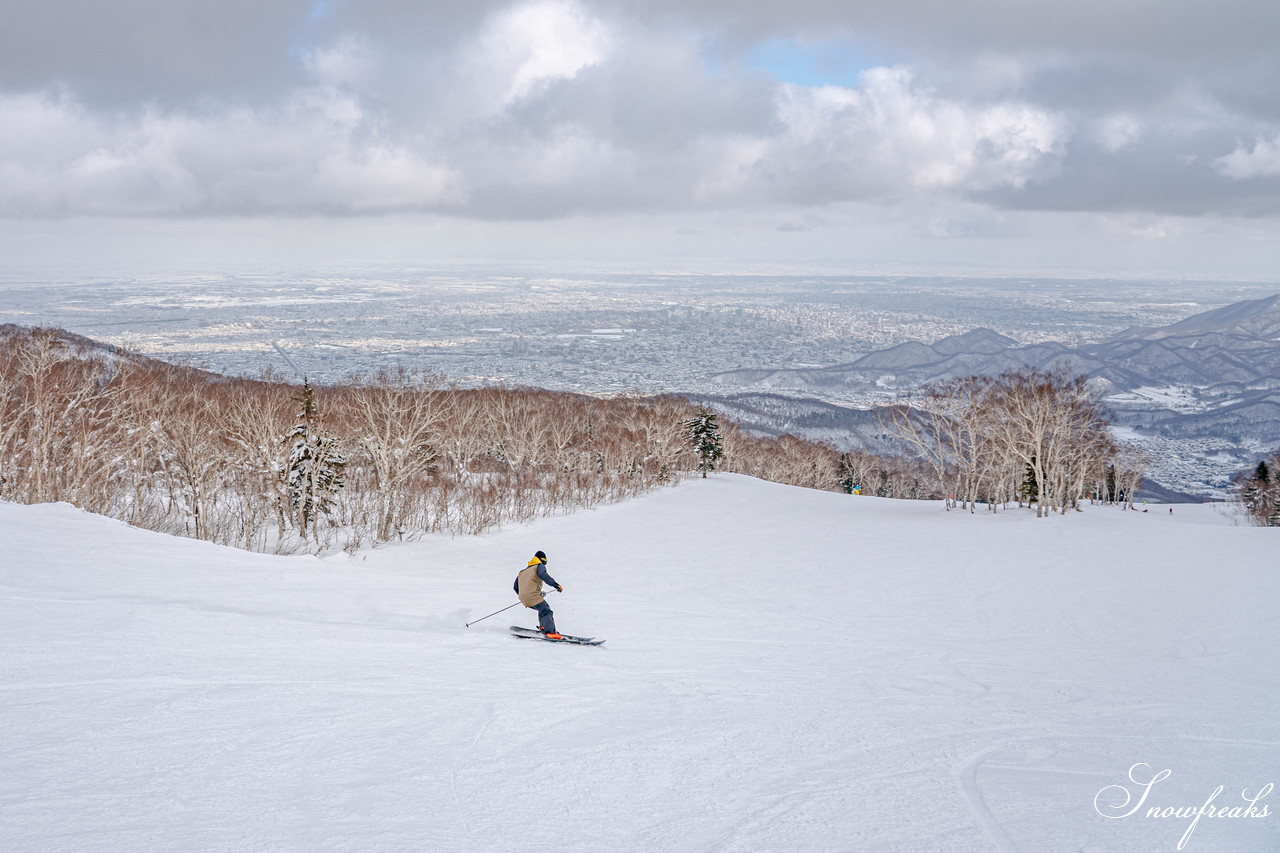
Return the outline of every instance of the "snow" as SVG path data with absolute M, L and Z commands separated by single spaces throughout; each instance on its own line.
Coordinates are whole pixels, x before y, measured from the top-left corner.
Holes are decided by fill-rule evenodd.
M 1142 386 L 1128 391 L 1110 395 L 1105 399 L 1109 402 L 1130 406 L 1149 404 L 1150 408 L 1162 409 L 1185 414 L 1203 412 L 1214 407 L 1214 403 L 1206 402 L 1196 397 L 1192 388 L 1187 386 Z
M 470 538 L 438 538 L 328 558 L 263 556 L 138 530 L 61 505 L 0 507 L 0 849 L 7 851 L 950 851 L 1175 851 L 1192 819 L 1146 817 L 1147 807 L 1199 808 L 1222 785 L 1214 806 L 1238 807 L 1236 816 L 1202 817 L 1183 849 L 1250 852 L 1274 846 L 1280 826 L 1280 794 L 1266 794 L 1247 818 L 1242 791 L 1256 797 L 1280 767 L 1276 530 L 1240 526 L 1219 506 L 1154 507 L 1147 513 L 1099 507 L 1065 517 L 944 513 L 940 505 L 823 493 L 719 474 L 623 503 Z M 551 598 L 562 631 L 608 638 L 604 647 L 586 648 L 511 639 L 508 624 L 535 625 L 534 613 L 518 607 L 468 628 L 464 624 L 514 601 L 510 582 L 537 548 L 566 592 Z M 1118 817 L 1123 794 L 1168 768 L 1135 815 Z

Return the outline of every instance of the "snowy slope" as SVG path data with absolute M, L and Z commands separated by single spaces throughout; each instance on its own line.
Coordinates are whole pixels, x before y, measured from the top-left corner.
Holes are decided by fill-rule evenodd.
M 440 538 L 331 559 L 266 557 L 140 531 L 63 506 L 0 506 L 0 850 L 11 851 L 986 851 L 1174 851 L 1191 819 L 1116 817 L 1130 767 L 1141 762 L 1173 774 L 1151 788 L 1145 807 L 1198 807 L 1222 784 L 1215 806 L 1237 806 L 1280 774 L 1277 531 L 1236 526 L 1214 506 L 1177 506 L 1175 514 L 1097 508 L 1066 518 L 946 514 L 936 505 L 815 492 L 722 475 L 619 504 L 477 538 Z M 535 622 L 522 607 L 465 629 L 463 624 L 511 602 L 514 574 L 539 547 L 566 593 L 551 598 L 562 630 L 608 638 L 599 649 L 511 639 L 505 627 Z M 1267 795 L 1268 817 L 1201 818 L 1185 850 L 1274 850 L 1280 837 L 1280 794 Z

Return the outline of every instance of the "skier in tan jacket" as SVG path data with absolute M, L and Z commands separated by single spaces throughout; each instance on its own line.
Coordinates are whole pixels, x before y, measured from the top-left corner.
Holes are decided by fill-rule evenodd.
M 547 603 L 542 589 L 544 583 L 553 587 L 562 593 L 563 589 L 546 571 L 547 559 L 545 552 L 538 550 L 526 567 L 518 573 L 513 587 L 523 605 L 538 612 L 539 616 L 539 630 L 550 639 L 563 639 L 556 630 L 553 612 Z

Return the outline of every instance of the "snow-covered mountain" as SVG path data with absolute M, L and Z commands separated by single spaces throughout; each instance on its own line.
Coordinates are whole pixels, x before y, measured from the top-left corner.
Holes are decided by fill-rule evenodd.
M 821 396 L 872 390 L 878 387 L 909 388 L 935 380 L 977 374 L 994 374 L 1023 367 L 1046 368 L 1066 366 L 1106 382 L 1114 393 L 1173 386 L 1195 388 L 1199 404 L 1191 409 L 1170 409 L 1146 403 L 1134 406 L 1120 399 L 1115 406 L 1119 422 L 1168 436 L 1248 441 L 1269 447 L 1280 442 L 1280 295 L 1223 306 L 1157 329 L 1132 329 L 1099 343 L 1077 347 L 1051 342 L 1018 347 L 1014 340 L 982 328 L 928 344 L 914 341 L 865 355 L 849 363 L 826 367 L 779 370 L 748 369 L 723 372 L 712 377 L 723 386 L 757 389 L 788 389 Z
M 1226 510 L 1208 505 L 1136 512 L 1104 507 L 1040 521 L 1021 511 L 973 515 L 943 512 L 938 504 L 832 494 L 719 475 L 601 508 L 470 538 L 437 538 L 329 558 L 264 556 L 138 530 L 61 505 L 0 506 L 0 849 L 8 851 L 330 850 L 391 851 L 901 851 L 1174 850 L 1194 821 L 1171 811 L 1211 803 L 1238 813 L 1200 819 L 1184 850 L 1259 851 L 1276 842 L 1278 794 L 1259 797 L 1253 818 L 1244 799 L 1278 780 L 1280 675 L 1269 657 L 1280 640 L 1275 530 L 1235 526 Z M 540 548 L 565 593 L 551 597 L 562 630 L 609 640 L 594 650 L 511 639 L 507 625 L 534 623 L 520 606 L 466 629 L 464 624 L 512 602 L 513 574 Z M 1122 816 L 1146 782 L 1165 769 L 1136 814 Z
M 913 456 L 917 451 L 907 442 L 889 433 L 874 410 L 850 408 L 809 398 L 762 392 L 749 392 L 732 395 L 688 395 L 688 399 L 699 404 L 708 404 L 751 432 L 777 436 L 787 433 L 826 442 L 842 451 L 855 449 L 887 455 Z
M 1145 339 L 1152 340 L 1193 336 L 1205 334 L 1249 338 L 1262 342 L 1273 342 L 1280 338 L 1280 293 L 1269 297 L 1242 301 L 1197 314 L 1167 326 L 1150 329 L 1134 329 L 1116 336 L 1117 339 Z

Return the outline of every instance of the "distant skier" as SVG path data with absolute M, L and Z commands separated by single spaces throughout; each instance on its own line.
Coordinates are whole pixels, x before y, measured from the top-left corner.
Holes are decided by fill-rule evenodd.
M 562 635 L 557 632 L 552 611 L 545 599 L 542 589 L 544 582 L 562 592 L 563 588 L 546 572 L 547 558 L 545 553 L 539 549 L 526 567 L 518 573 L 513 587 L 523 605 L 538 612 L 539 616 L 539 630 L 549 639 L 562 639 Z

